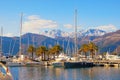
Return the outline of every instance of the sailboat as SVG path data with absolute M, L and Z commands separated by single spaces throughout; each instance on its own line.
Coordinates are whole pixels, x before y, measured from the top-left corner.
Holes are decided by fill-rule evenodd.
M 1 31 L 0 44 L 0 63 L 1 61 L 4 65 L 5 64 L 7 60 L 3 53 L 2 49 L 2 45 L 3 39 L 2 40 L 3 34 L 3 27 L 1 27 Z
M 76 58 L 75 56 L 75 61 L 68 61 L 64 62 L 64 67 L 67 68 L 77 68 L 86 67 L 90 67 L 94 66 L 94 64 L 90 62 L 84 62 L 79 59 L 79 54 L 78 56 L 77 53 L 78 49 L 77 51 L 78 47 L 77 49 L 77 10 L 75 10 L 75 50 L 74 54 L 76 54 L 77 56 Z
M 60 53 L 58 57 L 56 58 L 54 62 L 52 62 L 52 65 L 55 67 L 64 67 L 64 62 L 70 60 L 70 57 L 64 54 L 65 53 Z
M 24 59 L 24 55 L 22 55 L 22 53 L 21 48 L 22 50 L 21 43 L 21 38 L 22 34 L 21 36 L 22 32 L 22 18 L 23 14 L 21 12 L 21 17 L 20 30 L 20 45 L 19 50 L 18 59 L 17 57 L 13 57 L 12 61 L 9 61 L 5 64 L 8 66 L 24 66 L 26 64 L 22 62 L 25 60 Z
M 55 57 L 55 61 L 53 62 L 52 63 L 53 66 L 56 67 L 64 67 L 64 62 L 70 60 L 70 57 L 63 52 L 65 51 L 61 52 L 58 56 Z M 63 43 L 63 50 L 64 48 L 64 41 Z M 68 43 L 69 44 L 69 40 Z M 68 45 L 68 46 L 69 46 L 70 45 Z M 67 48 L 68 50 L 68 47 Z

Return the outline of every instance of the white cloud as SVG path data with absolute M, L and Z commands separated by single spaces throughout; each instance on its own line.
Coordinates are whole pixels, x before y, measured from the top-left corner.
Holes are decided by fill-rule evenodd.
M 115 26 L 111 24 L 108 25 L 98 26 L 97 29 L 103 30 L 107 32 L 109 32 L 116 31 L 117 30 L 116 26 Z
M 16 36 L 12 34 L 14 33 L 7 33 L 2 36 L 11 37 Z
M 73 25 L 69 24 L 64 24 L 64 27 L 69 29 L 73 28 Z
M 39 16 L 35 15 L 30 15 L 32 16 L 28 16 L 28 20 L 39 20 Z
M 38 33 L 41 32 L 39 31 L 43 29 L 47 29 L 56 28 L 58 26 L 56 22 L 55 21 L 42 19 L 38 16 L 36 15 L 31 15 L 33 16 L 28 16 L 26 21 L 24 22 L 23 23 L 23 29 L 22 30 L 25 34 L 27 32 Z

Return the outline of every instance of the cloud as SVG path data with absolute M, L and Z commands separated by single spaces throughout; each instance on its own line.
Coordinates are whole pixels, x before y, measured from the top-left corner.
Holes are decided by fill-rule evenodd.
M 39 20 L 39 16 L 37 15 L 30 15 L 32 16 L 28 16 L 28 20 Z
M 2 36 L 11 37 L 16 36 L 12 34 L 14 33 L 7 33 Z
M 111 24 L 107 25 L 99 26 L 95 29 L 105 30 L 104 31 L 108 32 L 112 32 L 117 30 L 116 26 L 115 26 Z
M 69 24 L 64 24 L 63 26 L 66 28 L 70 29 L 73 28 L 73 25 Z
M 49 29 L 56 28 L 58 26 L 57 22 L 50 20 L 41 19 L 40 17 L 36 15 L 31 15 L 33 16 L 28 16 L 26 21 L 23 22 L 23 30 L 22 28 L 23 33 L 30 32 L 34 33 L 38 33 L 41 31 L 39 30 L 45 29 Z

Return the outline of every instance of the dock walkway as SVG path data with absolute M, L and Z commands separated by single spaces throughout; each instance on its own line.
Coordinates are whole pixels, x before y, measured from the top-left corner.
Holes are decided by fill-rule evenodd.
M 95 66 L 103 66 L 116 67 L 120 67 L 120 60 L 93 60 L 90 62 L 93 62 Z

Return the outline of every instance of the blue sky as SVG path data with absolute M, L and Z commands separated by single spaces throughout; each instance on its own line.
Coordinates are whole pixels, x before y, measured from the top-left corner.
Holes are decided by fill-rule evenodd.
M 60 29 L 66 31 L 73 31 L 74 19 L 74 10 L 77 9 L 78 11 L 78 30 L 84 29 L 93 28 L 105 29 L 109 31 L 109 29 L 114 30 L 119 29 L 120 27 L 120 0 L 1 0 L 0 3 L 0 26 L 2 26 L 4 30 L 4 35 L 8 36 L 19 35 L 20 19 L 20 15 L 22 11 L 24 15 L 23 18 L 23 31 L 24 33 L 28 32 L 32 32 L 39 33 L 40 31 L 52 29 Z

